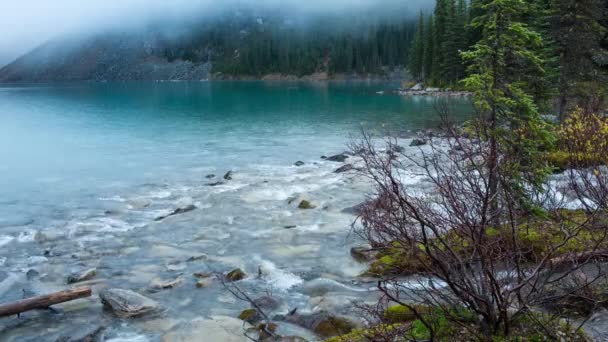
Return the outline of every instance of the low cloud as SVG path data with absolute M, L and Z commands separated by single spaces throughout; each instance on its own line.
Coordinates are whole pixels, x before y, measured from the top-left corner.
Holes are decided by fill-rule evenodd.
M 136 29 L 154 20 L 156 23 L 160 19 L 167 22 L 175 22 L 188 19 L 210 17 L 227 10 L 245 6 L 263 11 L 274 11 L 278 10 L 290 13 L 299 18 L 323 14 L 341 14 L 351 12 L 364 12 L 373 10 L 379 13 L 397 13 L 410 14 L 433 5 L 433 0 L 294 0 L 85 0 L 2 0 L 0 4 L 0 66 L 7 63 L 47 40 L 66 34 L 78 34 L 110 29 Z

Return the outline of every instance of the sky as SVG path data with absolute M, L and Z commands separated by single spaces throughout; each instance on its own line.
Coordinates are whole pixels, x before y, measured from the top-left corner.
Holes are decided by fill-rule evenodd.
M 77 34 L 109 29 L 135 29 L 154 19 L 180 20 L 185 17 L 212 15 L 224 8 L 244 3 L 258 7 L 277 8 L 288 8 L 299 16 L 313 15 L 317 13 L 339 13 L 349 10 L 359 10 L 364 11 L 368 8 L 405 6 L 414 13 L 434 2 L 434 0 L 0 0 L 0 66 L 7 64 L 32 49 L 50 39 L 67 34 Z

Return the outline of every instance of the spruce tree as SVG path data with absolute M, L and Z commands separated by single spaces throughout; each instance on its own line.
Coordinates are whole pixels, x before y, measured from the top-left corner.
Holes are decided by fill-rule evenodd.
M 412 49 L 410 53 L 410 59 L 408 64 L 408 68 L 413 77 L 414 77 L 419 81 L 423 79 L 423 73 L 424 51 L 424 33 L 425 29 L 424 18 L 424 14 L 422 11 L 419 18 L 418 29 L 414 38 Z
M 434 19 L 433 15 L 430 15 L 427 21 L 425 32 L 424 52 L 423 65 L 423 71 L 424 75 L 425 83 L 430 85 L 435 83 L 437 81 L 433 79 L 433 71 L 435 67 L 435 40 L 434 42 L 435 36 Z
M 595 112 L 601 110 L 608 93 L 608 47 L 606 43 L 606 38 L 608 30 L 607 24 L 608 4 L 605 0 L 552 0 L 553 24 L 552 33 L 556 42 L 560 73 L 559 82 L 559 111 L 561 120 L 573 106 L 580 106 L 588 111 Z

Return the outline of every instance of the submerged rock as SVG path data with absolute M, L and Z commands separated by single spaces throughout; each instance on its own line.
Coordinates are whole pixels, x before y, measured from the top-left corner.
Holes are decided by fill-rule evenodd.
M 355 247 L 351 248 L 350 253 L 353 258 L 354 259 L 359 262 L 369 262 L 375 259 L 377 254 L 377 252 L 367 247 Z
M 243 329 L 249 326 L 243 327 L 243 321 L 236 318 L 223 316 L 212 316 L 211 319 L 195 319 L 177 326 L 171 331 L 162 336 L 160 342 L 184 342 L 188 341 L 231 342 L 246 342 L 250 341 L 243 333 Z
M 232 180 L 233 172 L 234 171 L 229 171 L 224 175 L 223 179 L 224 177 L 224 180 Z
M 165 219 L 169 217 L 185 213 L 196 210 L 197 208 L 195 205 L 191 204 L 187 206 L 182 208 L 178 208 L 174 210 L 174 211 L 167 215 L 158 217 L 154 220 L 156 221 L 160 221 Z
M 97 270 L 96 268 L 93 268 L 82 271 L 76 272 L 67 277 L 67 283 L 70 284 L 81 282 L 89 280 L 93 278 L 97 275 Z
M 157 279 L 153 280 L 151 284 L 151 287 L 158 290 L 166 289 L 170 289 L 175 287 L 182 283 L 183 279 L 180 277 L 172 280 L 167 280 Z
M 367 203 L 365 202 L 364 202 L 357 205 L 343 209 L 341 212 L 343 213 L 355 215 L 360 215 Z
M 201 254 L 199 255 L 193 256 L 187 259 L 187 262 L 191 262 L 204 260 L 208 259 L 208 256 L 205 254 Z
M 246 274 L 240 269 L 239 270 L 238 268 L 233 270 L 226 275 L 226 278 L 227 280 L 232 282 L 239 281 L 245 278 Z
M 341 154 L 340 154 L 332 156 L 326 158 L 327 161 L 338 162 L 345 162 L 349 157 L 349 156 L 343 153 Z
M 206 278 L 197 281 L 196 286 L 198 288 L 204 288 L 209 287 L 212 283 L 213 282 L 211 278 Z
M 99 295 L 105 307 L 112 310 L 117 316 L 127 318 L 140 316 L 157 311 L 161 308 L 156 301 L 129 290 L 119 289 L 105 289 Z
M 298 206 L 299 209 L 307 210 L 316 208 L 316 206 L 312 204 L 312 203 L 307 200 L 302 200 Z
M 427 141 L 423 139 L 415 138 L 417 139 L 413 139 L 409 146 L 412 147 L 416 147 L 423 146 L 427 144 Z
M 280 300 L 274 297 L 267 296 L 263 296 L 258 298 L 253 301 L 253 304 L 260 309 L 263 310 L 273 311 L 279 308 L 281 304 Z
M 335 170 L 334 173 L 343 173 L 351 171 L 355 169 L 355 167 L 351 164 L 347 164 Z
M 96 324 L 88 325 L 77 324 L 72 326 L 70 330 L 64 333 L 58 338 L 54 342 L 90 342 L 105 341 L 105 335 L 106 325 L 100 325 Z

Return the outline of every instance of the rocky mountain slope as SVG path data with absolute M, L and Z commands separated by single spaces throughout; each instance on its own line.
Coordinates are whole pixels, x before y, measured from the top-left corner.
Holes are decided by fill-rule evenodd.
M 36 82 L 92 80 L 97 81 L 110 80 L 201 80 L 209 77 L 211 67 L 209 63 L 194 63 L 190 61 L 176 60 L 170 62 L 159 53 L 160 49 L 157 41 L 152 38 L 133 35 L 119 34 L 107 34 L 92 38 L 71 39 L 50 41 L 13 62 L 0 70 L 0 82 Z

